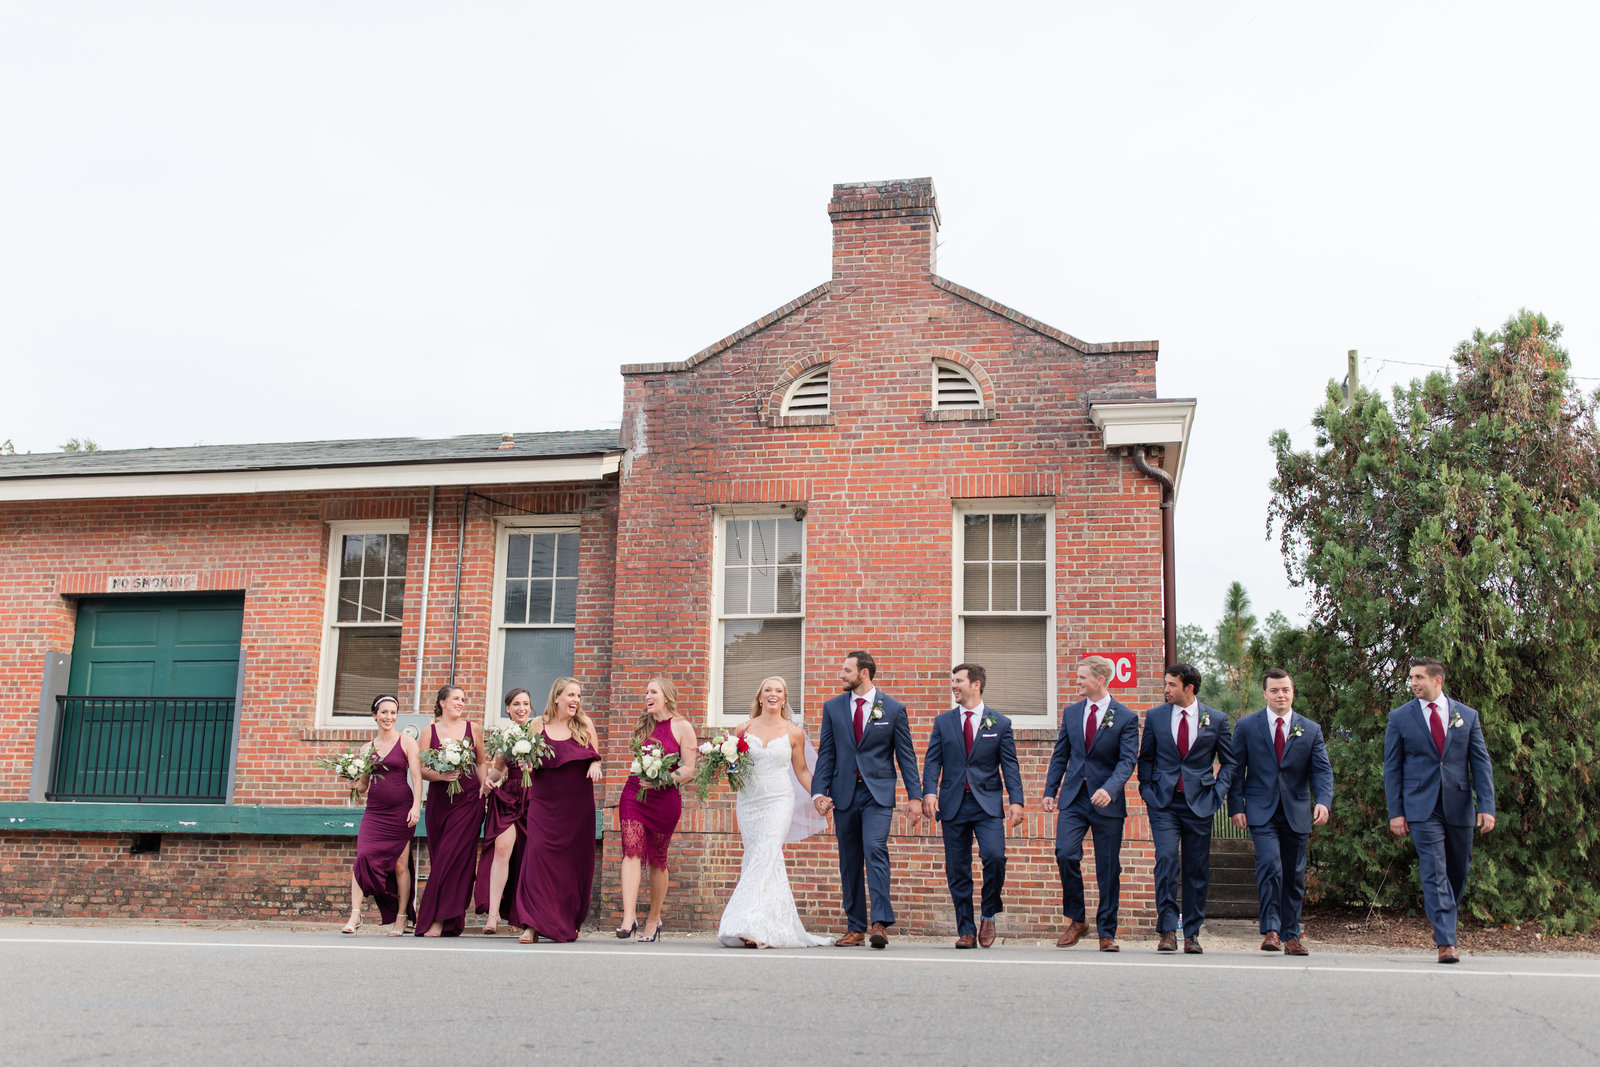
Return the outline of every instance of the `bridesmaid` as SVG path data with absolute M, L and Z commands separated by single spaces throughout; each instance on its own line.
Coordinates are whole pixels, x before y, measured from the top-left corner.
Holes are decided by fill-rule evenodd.
M 410 847 L 422 807 L 419 749 L 415 740 L 396 731 L 398 705 L 395 696 L 381 694 L 371 704 L 378 732 L 367 746 L 380 757 L 380 778 L 364 777 L 355 786 L 368 797 L 359 828 L 352 882 L 352 905 L 350 919 L 341 932 L 353 935 L 361 925 L 361 908 L 366 894 L 375 897 L 384 925 L 392 925 L 389 936 L 403 936 L 406 918 L 414 918 L 411 896 Z
M 624 925 L 614 932 L 619 939 L 633 936 L 638 926 L 636 911 L 643 866 L 650 868 L 647 932 L 636 939 L 642 942 L 653 942 L 660 936 L 661 912 L 668 884 L 667 848 L 682 811 L 682 800 L 677 787 L 693 778 L 697 746 L 696 733 L 686 717 L 677 710 L 676 688 L 668 678 L 658 676 L 649 682 L 645 691 L 645 708 L 631 736 L 636 744 L 657 740 L 665 753 L 680 753 L 681 762 L 672 774 L 672 786 L 649 789 L 643 801 L 635 799 L 642 783 L 637 776 L 629 775 L 619 805 L 623 850 L 621 873 Z
M 503 757 L 496 757 L 488 775 L 490 787 L 484 833 L 484 847 L 478 864 L 475 892 L 475 911 L 489 916 L 482 933 L 491 936 L 497 933 L 499 920 L 510 918 L 511 902 L 515 895 L 527 838 L 523 823 L 527 809 L 527 795 L 522 785 L 522 770 L 515 762 L 509 765 Z M 505 695 L 504 704 L 505 716 L 518 725 L 527 722 L 531 714 L 531 697 L 528 690 L 516 687 Z
M 543 713 L 533 724 L 542 729 L 553 754 L 535 773 L 528 794 L 526 825 L 527 843 L 512 909 L 512 921 L 525 927 L 519 942 L 534 943 L 542 936 L 557 942 L 574 942 L 588 914 L 595 863 L 595 785 L 602 777 L 595 727 L 581 706 L 581 685 L 575 678 L 567 677 L 554 681 Z
M 465 928 L 465 914 L 471 903 L 479 839 L 484 819 L 483 796 L 488 790 L 483 751 L 465 715 L 465 697 L 462 688 L 448 684 L 438 691 L 428 747 L 440 748 L 445 740 L 466 740 L 472 748 L 473 761 L 463 769 L 440 773 L 423 765 L 420 776 L 429 782 L 425 819 L 431 870 L 416 913 L 416 936 L 459 936 Z M 453 798 L 448 793 L 448 782 L 472 777 Z

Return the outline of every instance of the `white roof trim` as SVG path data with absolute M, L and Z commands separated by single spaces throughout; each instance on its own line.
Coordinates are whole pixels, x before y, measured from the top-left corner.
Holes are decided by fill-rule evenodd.
M 563 483 L 599 480 L 618 471 L 623 452 L 617 451 L 597 455 L 475 461 L 267 470 L 70 476 L 0 479 L 0 501 L 28 501 L 256 494 L 284 492 L 531 483 Z
M 1103 434 L 1105 449 L 1144 445 L 1159 445 L 1166 449 L 1165 468 L 1174 478 L 1174 500 L 1180 485 L 1196 404 L 1195 400 L 1104 402 L 1091 404 L 1090 417 Z

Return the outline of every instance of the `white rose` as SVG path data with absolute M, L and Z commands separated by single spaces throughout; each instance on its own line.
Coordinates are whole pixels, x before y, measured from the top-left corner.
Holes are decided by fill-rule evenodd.
M 700 753 L 705 754 L 709 754 L 713 747 L 712 742 L 708 741 L 699 746 Z
M 738 751 L 737 738 L 730 737 L 722 744 L 721 749 L 722 755 L 727 759 L 731 761 L 737 759 Z
M 524 755 L 531 752 L 532 746 L 531 742 L 524 739 L 516 742 L 513 747 L 514 754 L 519 755 Z
M 459 750 L 447 750 L 445 754 L 445 761 L 453 766 L 461 763 L 462 759 L 462 755 Z
M 630 768 L 630 774 L 638 775 L 642 773 L 641 763 L 639 759 L 635 758 L 631 763 Z

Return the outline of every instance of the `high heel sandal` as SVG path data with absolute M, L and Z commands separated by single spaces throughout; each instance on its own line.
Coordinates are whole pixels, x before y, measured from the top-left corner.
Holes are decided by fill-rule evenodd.
M 616 928 L 613 932 L 618 939 L 627 939 L 634 936 L 638 927 L 638 921 L 636 918 L 633 923 L 627 928 Z
M 533 928 L 529 927 L 518 937 L 519 944 L 538 944 L 540 936 Z
M 348 923 L 339 931 L 344 935 L 355 935 L 362 924 L 361 920 L 357 919 L 352 923 Z
M 659 920 L 655 930 L 651 935 L 640 936 L 635 939 L 636 943 L 651 943 L 655 942 L 660 938 L 664 925 L 664 920 Z

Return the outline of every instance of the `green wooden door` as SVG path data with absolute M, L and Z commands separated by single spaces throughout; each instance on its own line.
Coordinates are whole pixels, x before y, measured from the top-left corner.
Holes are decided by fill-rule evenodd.
M 196 595 L 167 597 L 82 599 L 79 604 L 68 695 L 61 704 L 52 799 L 120 799 L 142 801 L 222 802 L 232 730 L 244 600 L 238 595 Z

